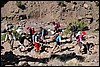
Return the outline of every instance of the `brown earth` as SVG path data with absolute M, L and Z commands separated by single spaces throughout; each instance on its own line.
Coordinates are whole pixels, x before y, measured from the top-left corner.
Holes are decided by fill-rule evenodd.
M 89 38 L 85 41 L 92 42 L 95 44 L 96 44 L 96 49 L 97 53 L 89 55 L 90 54 L 80 54 L 79 56 L 83 58 L 84 56 L 85 58 L 85 60 L 81 62 L 79 58 L 79 57 L 73 57 L 73 55 L 71 59 L 70 60 L 68 54 L 75 52 L 77 56 L 78 56 L 77 51 L 77 46 L 71 49 L 74 51 L 68 51 L 67 49 L 61 52 L 58 51 L 58 52 L 53 55 L 50 54 L 51 48 L 55 45 L 53 45 L 54 43 L 47 44 L 45 45 L 52 47 L 47 49 L 47 51 L 49 51 L 49 53 L 45 52 L 43 52 L 40 54 L 40 58 L 37 58 L 37 53 L 36 53 L 33 48 L 30 52 L 20 52 L 18 49 L 18 48 L 12 51 L 15 56 L 16 54 L 17 58 L 20 57 L 20 58 L 16 60 L 21 60 L 17 63 L 19 64 L 14 64 L 16 66 L 20 66 L 25 63 L 27 63 L 31 66 L 71 66 L 69 65 L 79 66 L 79 64 L 83 66 L 99 66 L 99 32 L 97 31 L 92 31 L 99 27 L 98 21 L 97 21 L 99 17 L 99 7 L 97 6 L 96 5 L 95 1 L 69 1 L 71 2 L 64 1 L 64 3 L 66 6 L 67 7 L 62 7 L 57 5 L 57 1 L 37 1 L 21 1 L 24 6 L 25 4 L 26 9 L 24 10 L 21 9 L 16 6 L 16 1 L 8 1 L 1 9 L 1 18 L 5 18 L 2 20 L 1 21 L 1 30 L 5 28 L 4 26 L 8 23 L 12 23 L 16 26 L 19 24 L 16 24 L 22 21 L 20 20 L 19 20 L 15 17 L 26 14 L 25 15 L 28 17 L 29 16 L 31 17 L 28 19 L 23 19 L 27 21 L 26 25 L 27 25 L 35 27 L 35 30 L 38 29 L 39 26 L 42 26 L 47 29 L 48 28 L 52 28 L 52 25 L 47 25 L 46 21 L 47 22 L 52 21 L 54 19 L 58 19 L 61 23 L 61 27 L 64 28 L 67 26 L 65 25 L 76 20 L 80 18 L 78 17 L 84 18 L 85 21 L 87 19 L 86 16 L 88 14 L 92 16 L 93 20 L 94 21 L 90 24 L 89 25 L 90 21 L 88 21 L 89 26 L 91 26 L 91 28 L 88 32 L 87 30 L 87 35 Z M 3 44 L 0 45 L 4 47 L 4 50 L 2 50 L 1 55 L 4 56 L 5 52 L 10 51 L 10 46 L 7 42 Z M 17 40 L 16 42 L 15 40 L 14 46 L 15 48 L 19 45 Z M 9 16 L 13 17 L 13 20 L 6 20 L 6 17 L 10 17 Z M 9 62 L 9 60 L 4 64 L 8 66 L 13 64 L 10 63 L 11 64 L 5 64 Z M 69 43 L 65 45 L 64 44 L 63 49 L 67 47 L 65 46 L 71 44 Z M 27 41 L 25 41 L 25 45 L 28 45 Z M 29 47 L 26 47 L 26 50 L 31 47 L 27 46 Z M 40 20 L 40 13 L 42 18 Z M 64 16 L 63 15 L 61 19 L 61 14 L 65 15 Z M 41 21 L 44 23 L 39 23 L 39 21 Z M 62 10 L 65 10 L 65 12 L 62 12 Z M 39 5 L 40 5 L 42 6 L 39 7 Z M 14 59 L 13 62 L 15 62 Z M 84 4 L 85 2 L 85 6 Z M 37 21 L 37 25 L 36 23 Z M 68 55 L 68 59 L 67 57 Z M 2 62 L 4 62 L 3 60 Z M 78 4 L 75 4 L 76 3 Z M 39 9 L 40 8 L 40 11 Z M 62 20 L 63 19 L 65 20 Z M 33 23 L 30 23 L 31 22 Z M 24 30 L 25 32 L 25 29 Z M 24 57 L 21 57 L 22 56 Z

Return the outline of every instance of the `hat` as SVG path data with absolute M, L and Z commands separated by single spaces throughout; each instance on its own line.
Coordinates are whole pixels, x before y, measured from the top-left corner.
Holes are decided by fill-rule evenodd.
M 29 29 L 31 27 L 27 26 L 26 25 L 26 29 Z
M 83 34 L 81 35 L 86 35 L 86 32 L 84 31 L 80 32 Z

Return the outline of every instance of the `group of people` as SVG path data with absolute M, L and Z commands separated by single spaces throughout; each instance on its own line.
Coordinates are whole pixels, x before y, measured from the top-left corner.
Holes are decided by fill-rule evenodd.
M 48 30 L 44 29 L 41 25 L 39 28 L 39 30 L 37 33 L 34 29 L 34 27 L 26 26 L 25 27 L 27 30 L 27 32 L 23 32 L 23 27 L 20 27 L 16 29 L 17 33 L 19 33 L 18 40 L 20 44 L 20 48 L 19 46 L 20 51 L 25 48 L 24 41 L 26 39 L 29 41 L 30 45 L 35 47 L 37 53 L 38 52 L 41 50 L 41 46 L 42 48 L 44 44 L 48 43 L 47 39 L 46 41 L 46 37 L 48 34 Z M 69 24 L 71 33 L 70 37 L 70 41 L 72 41 L 72 45 L 70 44 L 66 46 L 68 47 L 69 46 L 74 46 L 78 45 L 79 47 L 78 52 L 82 52 L 82 49 L 86 47 L 84 45 L 84 41 L 86 38 L 86 31 L 83 29 L 82 31 L 78 31 L 78 26 L 76 25 L 72 25 L 71 23 Z M 54 33 L 52 34 L 53 35 L 48 37 L 53 39 L 51 40 L 55 42 L 54 45 L 53 49 L 52 47 L 51 53 L 52 53 L 59 48 L 61 52 L 62 48 L 62 44 L 63 42 L 67 42 L 67 39 L 63 40 L 63 36 L 62 38 L 63 34 L 62 29 L 60 27 L 60 22 L 57 22 L 54 21 L 49 23 L 52 23 L 54 27 L 52 28 L 54 29 L 52 29 Z M 8 41 L 10 44 L 12 51 L 13 49 L 14 40 L 16 40 L 16 39 L 13 33 L 12 34 L 12 29 L 6 29 L 6 37 L 4 41 L 5 43 L 8 39 Z M 75 41 L 73 41 L 73 36 L 74 34 L 74 38 L 77 40 Z M 85 48 L 87 48 L 88 51 L 89 46 Z M 86 46 L 88 45 L 86 44 L 85 44 Z M 94 46 L 93 43 L 92 46 Z

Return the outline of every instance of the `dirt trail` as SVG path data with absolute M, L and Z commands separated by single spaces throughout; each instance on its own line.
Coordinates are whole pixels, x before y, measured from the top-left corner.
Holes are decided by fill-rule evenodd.
M 96 49 L 97 53 L 89 55 L 90 54 L 77 54 L 77 52 L 78 46 L 74 46 L 76 47 L 69 49 L 71 50 L 66 49 L 66 45 L 67 45 L 71 44 L 69 43 L 65 45 L 64 45 L 62 49 L 64 50 L 60 52 L 58 51 L 60 50 L 56 51 L 55 50 L 55 54 L 60 56 L 65 54 L 65 55 L 75 52 L 77 56 L 78 55 L 79 55 L 86 58 L 87 59 L 83 62 L 77 62 L 80 64 L 84 66 L 86 65 L 89 66 L 87 65 L 95 66 L 93 65 L 98 66 L 99 62 L 99 44 L 96 45 Z M 27 56 L 35 58 L 37 58 L 37 56 L 40 56 L 34 51 L 34 47 L 31 51 L 27 52 L 20 52 L 18 48 L 16 50 L 15 48 L 12 52 L 14 53 L 12 54 L 23 56 Z M 51 44 L 46 44 L 46 46 L 50 47 L 48 48 L 47 49 L 48 52 L 43 51 L 45 52 L 41 52 L 40 57 L 41 58 L 50 58 L 51 57 L 51 53 L 50 52 L 52 48 L 54 45 L 54 43 L 49 43 Z M 10 50 L 10 46 L 7 42 L 2 45 L 4 48 L 4 49 L 1 54 L 2 56 L 6 51 L 10 51 L 11 49 Z M 49 64 L 54 65 L 54 61 L 55 62 L 54 60 L 58 60 L 58 59 L 53 59 L 48 61 L 47 60 L 48 64 L 46 65 L 51 65 Z M 61 62 L 60 59 L 59 62 L 56 62 L 60 64 L 58 65 L 64 65 L 65 67 L 65 62 Z M 19 45 L 17 40 L 16 42 L 15 40 L 14 47 L 17 47 Z M 95 38 L 93 39 L 92 37 L 92 41 L 96 39 L 97 42 L 97 38 Z M 30 48 L 32 47 L 26 47 L 26 49 Z M 26 45 L 28 45 L 27 41 L 25 44 Z M 30 63 L 28 64 L 32 63 L 34 62 L 31 62 L 27 61 Z M 52 62 L 52 63 L 49 62 L 53 61 Z M 36 64 L 32 65 L 34 66 Z M 97 34 L 99 33 L 94 33 Z M 88 34 L 87 36 L 89 36 Z M 70 59 L 69 61 L 71 61 Z M 35 63 L 36 63 L 35 61 L 34 64 Z M 40 64 L 39 62 L 38 64 Z M 66 62 L 67 64 L 67 61 Z

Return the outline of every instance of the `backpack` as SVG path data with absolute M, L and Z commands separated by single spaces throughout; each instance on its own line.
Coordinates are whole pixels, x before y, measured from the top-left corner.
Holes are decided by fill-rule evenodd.
M 53 37 L 53 41 L 56 41 L 56 39 L 59 35 L 60 34 L 57 34 Z
M 34 32 L 34 28 L 30 28 L 29 30 L 31 35 L 33 35 L 35 31 Z
M 32 34 L 32 38 L 33 42 L 34 42 L 38 41 L 38 37 L 36 32 L 33 36 Z
M 56 33 L 61 32 L 62 32 L 62 29 L 57 29 Z
M 60 22 L 59 22 L 55 24 L 58 29 L 60 26 Z
M 48 35 L 48 32 L 45 28 L 44 31 L 45 35 Z
M 32 29 L 32 34 L 34 34 L 35 30 L 34 32 L 34 28 L 30 28 Z
M 73 31 L 77 31 L 78 27 L 75 25 L 73 25 L 70 30 Z
M 74 31 L 77 31 L 78 28 L 75 24 L 74 29 Z
M 20 34 L 18 38 L 21 43 L 22 40 L 22 34 Z
M 59 28 L 60 27 L 60 23 L 59 21 L 57 27 Z

